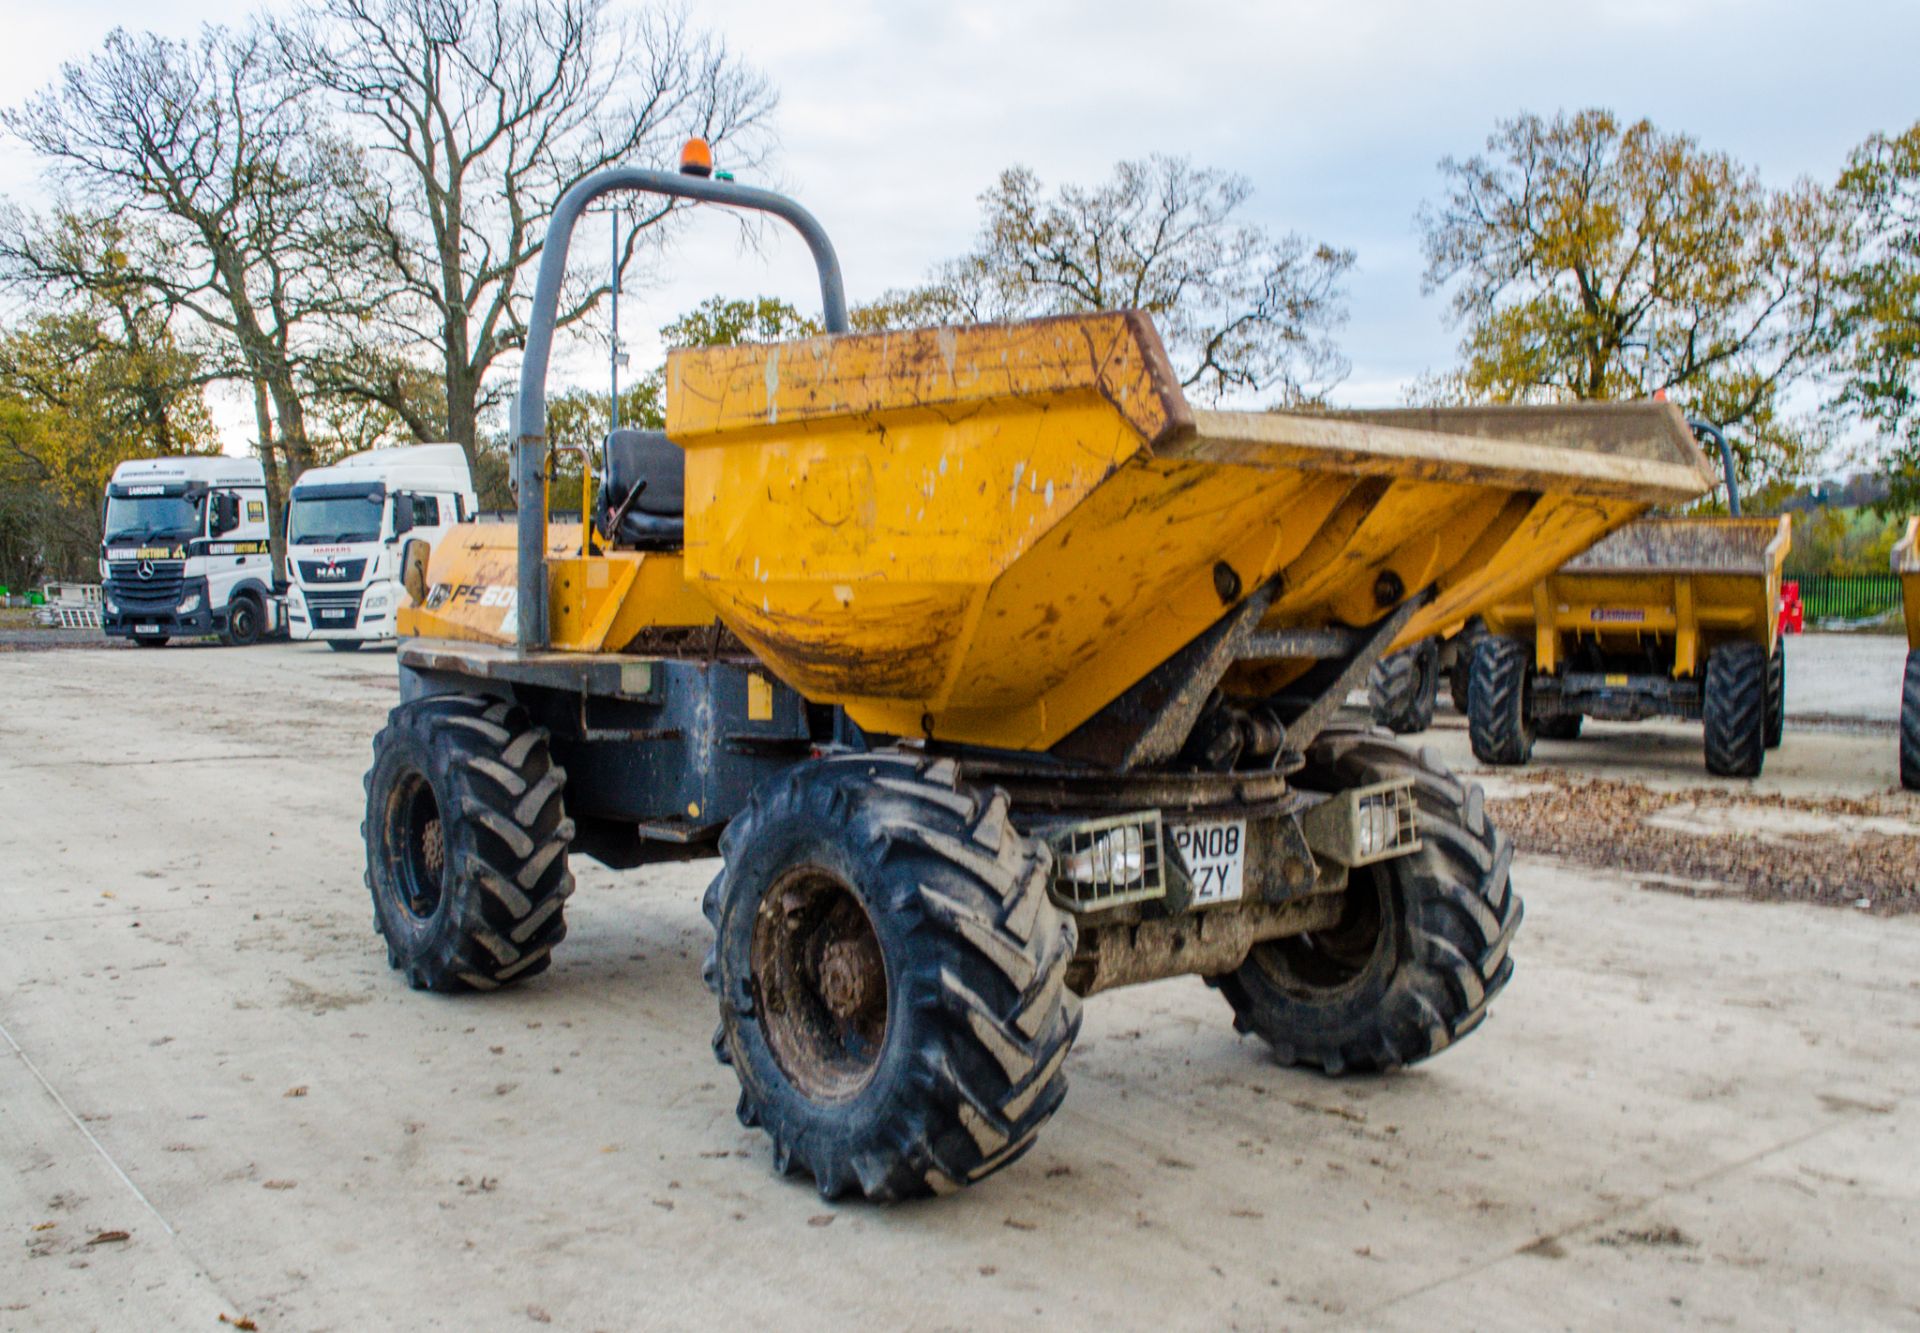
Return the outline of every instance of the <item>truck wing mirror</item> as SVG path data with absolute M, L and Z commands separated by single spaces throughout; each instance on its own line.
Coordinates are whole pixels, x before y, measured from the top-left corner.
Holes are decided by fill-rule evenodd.
M 394 535 L 397 537 L 411 531 L 414 526 L 414 505 L 412 496 L 405 493 L 396 493 L 393 498 L 393 521 Z
M 218 535 L 231 531 L 239 525 L 239 498 L 234 494 L 222 492 L 214 495 L 212 503 L 211 530 L 213 534 Z

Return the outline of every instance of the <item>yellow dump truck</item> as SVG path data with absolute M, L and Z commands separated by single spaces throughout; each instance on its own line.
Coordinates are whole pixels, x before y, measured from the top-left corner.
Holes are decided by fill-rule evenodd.
M 619 169 L 587 178 L 562 197 L 546 242 L 517 403 L 516 524 L 462 528 L 412 568 L 398 707 L 377 739 L 366 804 L 367 881 L 391 965 L 420 989 L 489 990 L 540 973 L 563 935 L 572 853 L 624 868 L 718 851 L 725 859 L 703 902 L 716 933 L 704 973 L 718 1005 L 714 1052 L 739 1080 L 738 1118 L 768 1133 L 779 1169 L 810 1175 L 822 1195 L 893 1199 L 957 1189 L 1016 1160 L 1060 1103 L 1083 996 L 1182 973 L 1204 977 L 1280 1060 L 1337 1074 L 1411 1064 L 1475 1030 L 1510 975 L 1521 901 L 1508 880 L 1511 852 L 1474 787 L 1380 734 L 1335 723 L 1334 712 L 1384 652 L 1514 595 L 1651 504 L 1687 501 L 1708 483 L 1683 421 L 1662 403 L 1590 411 L 1302 416 L 1200 411 L 1185 401 L 1150 319 L 1126 312 L 866 335 L 849 334 L 836 257 L 815 219 L 783 196 L 708 178 Z M 552 527 L 544 380 L 571 229 L 589 200 L 633 189 L 769 212 L 798 228 L 818 264 L 827 335 L 784 343 L 676 351 L 667 365 L 665 432 L 616 431 L 592 465 L 584 527 Z
M 1488 764 L 1524 764 L 1531 756 L 1535 738 L 1576 739 L 1585 716 L 1623 722 L 1663 716 L 1702 721 L 1706 768 L 1716 775 L 1752 777 L 1761 772 L 1765 751 L 1781 744 L 1784 722 L 1785 672 L 1779 625 L 1781 571 L 1792 539 L 1788 518 L 1645 518 L 1619 529 L 1520 594 L 1501 599 L 1482 613 L 1489 633 L 1476 644 L 1469 675 L 1469 729 L 1474 755 Z
M 1902 786 L 1909 790 L 1920 790 L 1920 518 L 1910 518 L 1902 536 L 1892 552 L 1892 570 L 1900 578 L 1903 602 L 1904 621 L 1909 649 L 1904 669 L 1900 724 L 1899 770 Z

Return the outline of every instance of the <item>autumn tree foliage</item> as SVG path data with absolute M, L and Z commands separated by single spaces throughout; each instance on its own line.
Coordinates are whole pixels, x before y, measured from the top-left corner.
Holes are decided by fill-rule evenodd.
M 1811 422 L 1793 419 L 1782 397 L 1793 383 L 1818 369 L 1829 344 L 1844 231 L 1828 196 L 1808 183 L 1770 189 L 1751 168 L 1692 139 L 1597 109 L 1552 116 L 1522 115 L 1497 125 L 1480 154 L 1441 162 L 1446 191 L 1419 213 L 1429 291 L 1445 291 L 1464 331 L 1458 368 L 1425 386 L 1430 396 L 1459 401 L 1540 401 L 1644 398 L 1662 392 L 1689 412 L 1731 429 L 1747 473 L 1792 474 L 1813 437 Z

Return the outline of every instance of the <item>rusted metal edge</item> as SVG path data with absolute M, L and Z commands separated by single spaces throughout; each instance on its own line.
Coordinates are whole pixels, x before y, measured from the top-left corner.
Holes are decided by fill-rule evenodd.
M 1193 433 L 1194 419 L 1152 320 L 1141 311 L 1048 316 L 1024 321 L 831 336 L 720 348 L 676 349 L 669 354 L 671 437 L 689 447 L 704 438 L 879 412 L 1015 402 L 1047 393 L 1096 392 L 1127 420 L 1150 448 Z M 1026 357 L 1031 381 L 981 384 L 978 370 L 963 381 L 956 368 L 1006 367 L 1009 353 Z M 1078 334 L 1088 355 L 1046 355 L 1049 334 Z M 777 414 L 768 412 L 775 385 L 787 392 Z M 875 367 L 857 376 L 839 373 L 844 364 Z M 704 389 L 732 385 L 740 392 L 708 393 Z M 676 413 L 684 395 L 696 405 Z M 801 383 L 812 391 L 803 396 L 792 392 Z

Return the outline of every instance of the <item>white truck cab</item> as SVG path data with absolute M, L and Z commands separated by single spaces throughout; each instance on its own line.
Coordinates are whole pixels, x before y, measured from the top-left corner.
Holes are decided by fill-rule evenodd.
M 112 637 L 129 637 L 142 646 L 163 646 L 170 638 L 221 635 L 231 644 L 251 644 L 281 628 L 283 604 L 277 596 L 269 543 L 270 526 L 263 468 L 259 460 L 216 455 L 129 460 L 115 468 L 106 491 L 101 559 L 103 632 Z
M 291 492 L 287 538 L 290 631 L 294 640 L 324 640 L 336 651 L 351 651 L 364 643 L 394 639 L 396 614 L 408 596 L 402 585 L 401 551 L 408 540 L 424 540 L 431 548 L 456 524 L 475 516 L 479 507 L 463 449 L 457 444 L 429 444 L 371 450 L 302 474 Z

